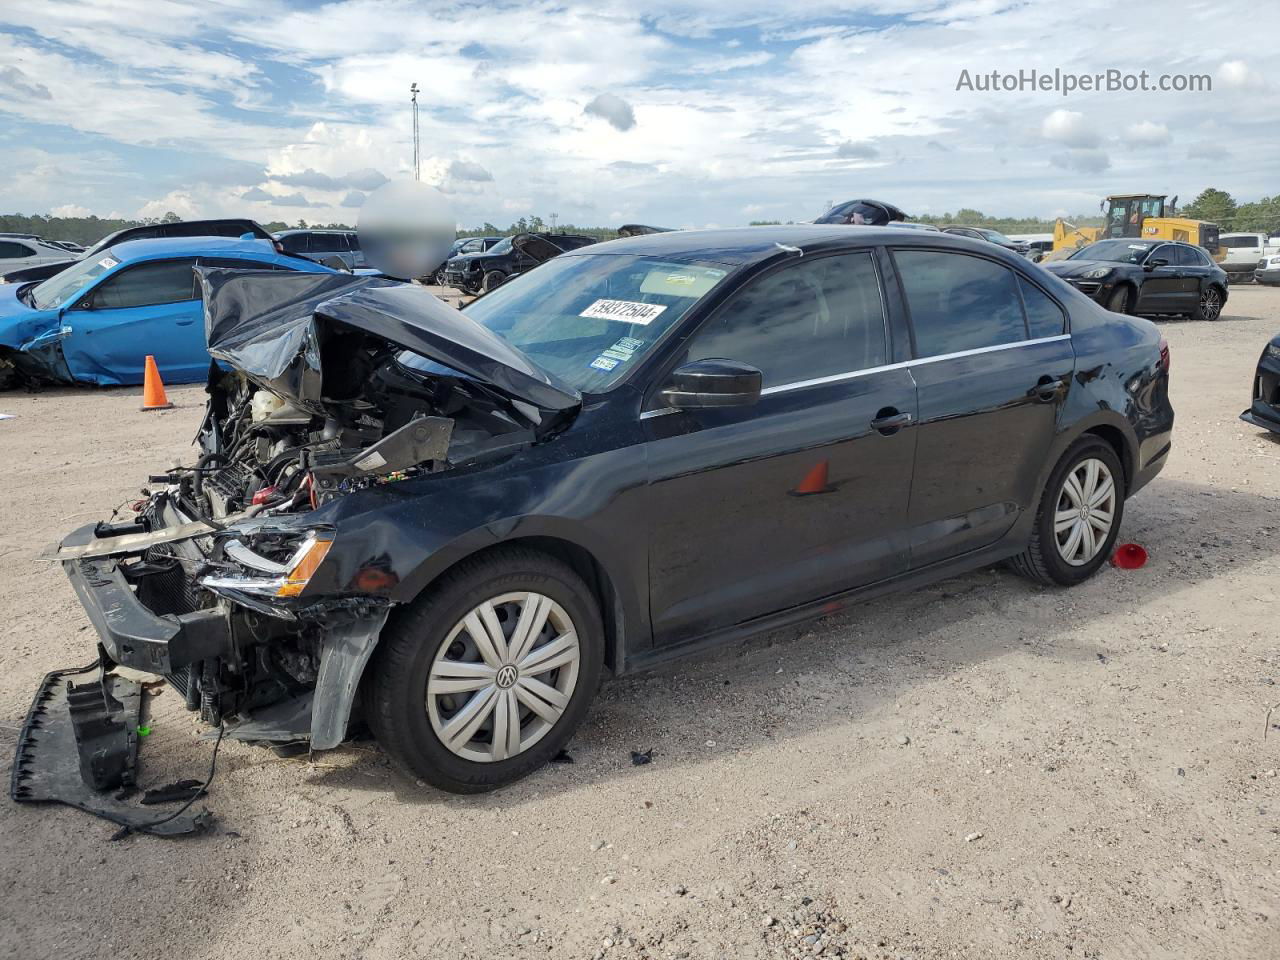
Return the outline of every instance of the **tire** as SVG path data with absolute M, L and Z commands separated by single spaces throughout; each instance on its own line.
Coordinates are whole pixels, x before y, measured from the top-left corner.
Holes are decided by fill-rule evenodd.
M 483 278 L 480 290 L 484 293 L 488 293 L 502 284 L 507 278 L 505 274 L 497 270 L 486 272 Z
M 1115 289 L 1108 299 L 1106 307 L 1109 311 L 1127 315 L 1131 296 L 1131 292 L 1130 288 L 1127 284 L 1123 284 Z
M 1112 556 L 1123 518 L 1124 498 L 1123 487 L 1124 475 L 1121 463 L 1110 445 L 1097 436 L 1085 435 L 1070 446 L 1050 475 L 1039 505 L 1027 549 L 1010 562 L 1014 569 L 1031 580 L 1048 585 L 1074 586 L 1090 578 Z M 1067 488 L 1068 479 L 1084 468 L 1086 473 L 1091 460 L 1106 468 L 1112 482 L 1112 495 L 1073 519 L 1073 526 L 1057 532 L 1058 515 L 1072 512 L 1075 508 L 1074 498 Z M 1069 561 L 1066 554 L 1072 543 L 1074 523 L 1087 524 L 1093 552 L 1086 558 L 1083 532 L 1075 554 Z M 1110 505 L 1111 521 L 1104 534 L 1099 528 L 1100 507 Z
M 513 782 L 540 768 L 563 748 L 582 721 L 598 687 L 603 660 L 604 633 L 597 601 L 582 579 L 566 563 L 523 546 L 499 549 L 458 565 L 387 625 L 366 678 L 367 713 L 373 732 L 385 750 L 409 772 L 443 790 L 463 794 L 485 792 Z M 507 660 L 507 650 L 492 657 L 483 655 L 467 621 L 484 633 L 485 620 L 504 631 L 504 648 L 522 621 L 526 607 L 510 597 L 539 597 L 529 616 L 546 609 L 545 625 L 519 660 Z M 571 654 L 573 646 L 564 646 L 569 629 L 576 635 L 576 659 L 543 673 L 536 655 L 555 643 L 564 650 L 541 660 L 560 661 Z M 504 718 L 515 715 L 514 739 L 497 737 L 494 730 L 513 730 Z M 469 686 L 461 692 L 441 692 L 441 685 Z M 472 733 L 468 719 L 482 714 L 484 718 Z M 479 611 L 490 600 L 493 618 Z M 548 699 L 532 692 L 546 686 Z M 455 735 L 451 746 L 445 741 L 451 729 Z
M 1193 320 L 1206 321 L 1215 321 L 1220 317 L 1223 297 L 1223 291 L 1216 285 L 1211 285 L 1203 292 L 1197 305 L 1191 316 Z

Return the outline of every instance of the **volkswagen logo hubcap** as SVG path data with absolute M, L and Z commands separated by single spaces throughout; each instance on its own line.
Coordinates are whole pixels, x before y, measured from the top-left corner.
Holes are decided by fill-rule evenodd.
M 497 686 L 502 689 L 508 689 L 515 685 L 519 677 L 519 670 L 513 665 L 508 664 L 501 667 L 497 673 L 495 678 Z

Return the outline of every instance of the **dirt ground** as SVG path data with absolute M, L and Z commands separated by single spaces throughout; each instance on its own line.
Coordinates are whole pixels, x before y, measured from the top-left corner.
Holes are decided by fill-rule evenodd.
M 1109 569 L 1074 591 L 1038 588 L 1001 569 L 982 571 L 606 686 L 569 752 L 574 757 L 497 794 L 460 799 L 435 792 L 396 771 L 372 742 L 293 761 L 236 743 L 224 744 L 207 806 L 218 818 L 212 833 L 176 841 L 137 836 L 112 844 L 113 827 L 69 808 L 0 804 L 0 956 L 18 958 L 552 958 L 997 957 L 1280 957 L 1280 710 L 1264 740 L 1266 708 L 1280 701 L 1276 563 L 1280 547 L 1280 442 L 1240 422 L 1259 351 L 1280 326 L 1280 289 L 1236 288 L 1220 323 L 1162 323 L 1172 349 L 1175 449 L 1166 471 L 1127 507 L 1122 538 L 1146 545 L 1152 560 L 1136 573 Z M 0 748 L 6 775 L 18 728 L 42 673 L 92 659 L 92 633 L 61 570 L 35 559 L 46 545 L 135 495 L 150 467 L 192 458 L 191 438 L 202 410 L 199 387 L 171 388 L 174 411 L 141 414 L 137 389 L 0 394 L 0 478 Z M 144 785 L 206 773 L 211 748 L 172 690 L 151 700 L 153 734 L 144 741 Z M 652 764 L 632 766 L 630 751 L 652 749 Z

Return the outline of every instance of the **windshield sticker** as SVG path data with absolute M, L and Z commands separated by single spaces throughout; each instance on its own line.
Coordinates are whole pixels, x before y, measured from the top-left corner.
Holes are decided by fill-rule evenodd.
M 695 299 L 705 295 L 725 275 L 725 271 L 709 268 L 691 267 L 665 267 L 649 270 L 640 286 L 640 292 Z
M 590 362 L 589 367 L 605 371 L 611 371 L 615 369 L 621 361 L 602 355 Z
M 629 301 L 598 299 L 578 315 L 583 317 L 617 321 L 643 325 L 647 325 L 667 309 L 665 305 Z
M 1142 244 L 1129 244 L 1127 248 L 1134 250 L 1139 250 L 1139 251 L 1148 249 L 1148 245 Z
M 643 345 L 643 341 L 628 337 L 624 337 L 602 352 L 601 356 L 615 359 L 621 362 L 629 361 L 636 351 Z
M 110 269 L 117 265 L 119 261 L 110 256 L 105 256 L 98 261 L 98 264 L 105 269 Z

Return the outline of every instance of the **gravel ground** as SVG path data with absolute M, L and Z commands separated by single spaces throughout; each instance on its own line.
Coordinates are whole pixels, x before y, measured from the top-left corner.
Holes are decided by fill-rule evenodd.
M 1264 740 L 1266 708 L 1280 700 L 1275 564 L 1280 545 L 1280 443 L 1239 421 L 1261 345 L 1280 328 L 1280 289 L 1236 288 L 1220 323 L 1163 323 L 1172 348 L 1175 449 L 1166 471 L 1128 506 L 1123 536 L 1148 548 L 1152 561 L 1137 573 L 1109 569 L 1076 590 L 1040 589 L 1003 570 L 985 570 L 606 686 L 570 751 L 572 758 L 495 795 L 456 799 L 402 776 L 372 742 L 293 761 L 235 743 L 224 744 L 208 805 L 218 818 L 212 833 L 177 841 L 138 837 L 111 844 L 112 827 L 71 809 L 0 803 L 0 956 L 29 959 L 98 957 L 606 958 L 943 957 L 1280 957 L 1280 716 Z M 149 468 L 192 456 L 190 442 L 202 408 L 200 387 L 171 388 L 174 411 L 141 414 L 137 389 L 0 394 L 0 465 L 0 750 L 7 765 L 19 726 L 42 673 L 91 659 L 93 636 L 61 570 L 35 559 L 46 545 L 135 495 Z M 205 774 L 211 748 L 172 690 L 150 700 L 153 734 L 144 742 L 144 784 Z M 652 764 L 633 767 L 629 751 L 653 748 Z

